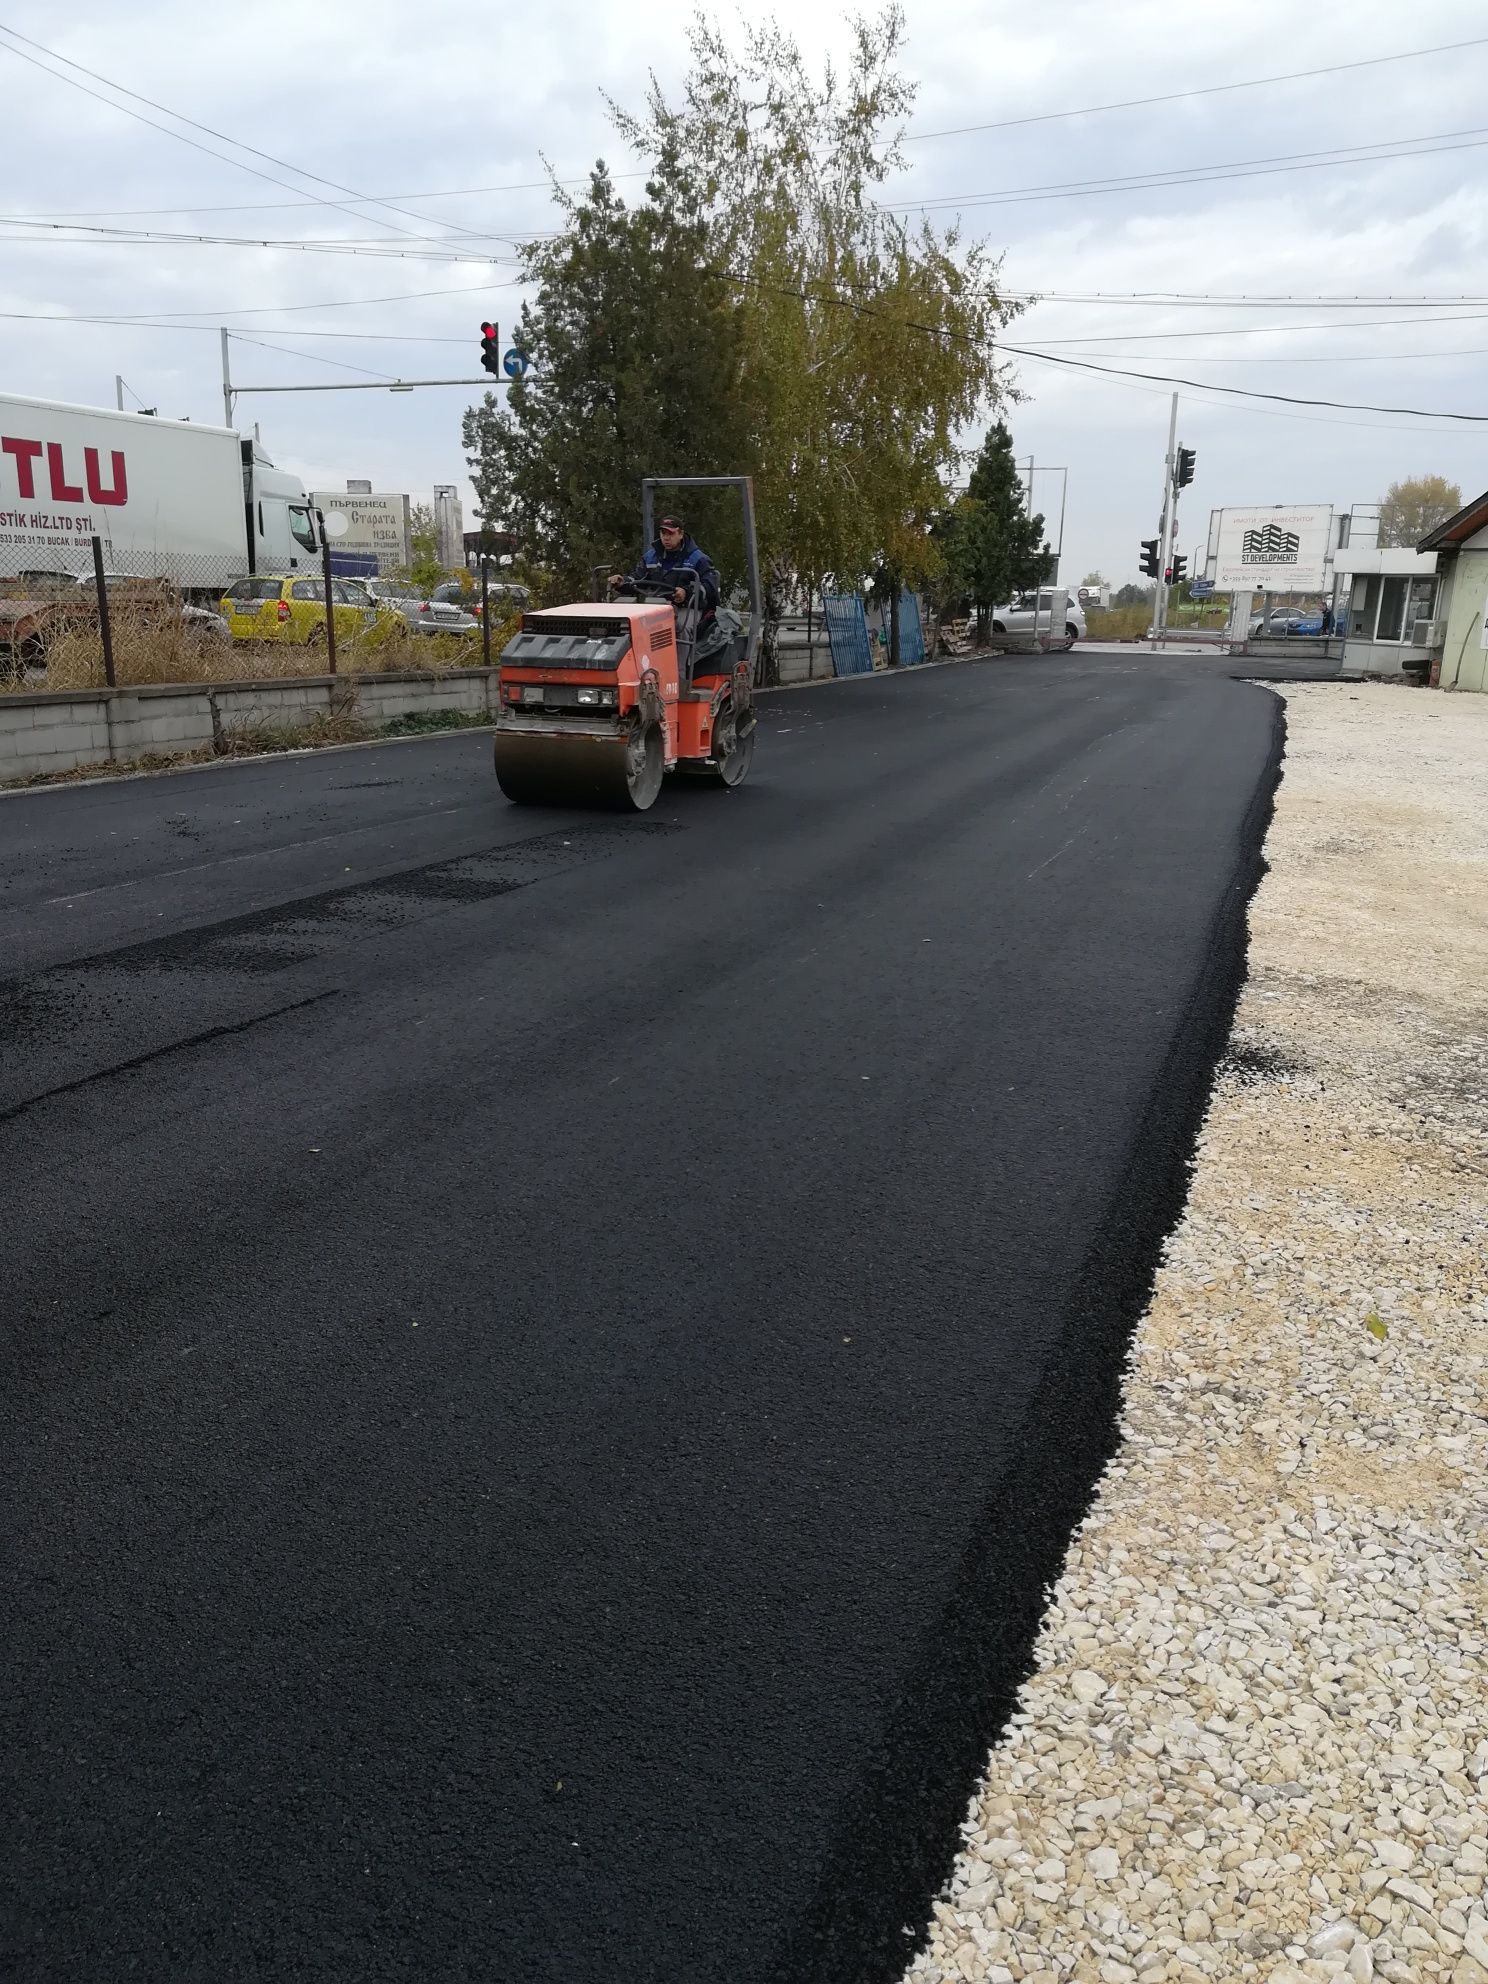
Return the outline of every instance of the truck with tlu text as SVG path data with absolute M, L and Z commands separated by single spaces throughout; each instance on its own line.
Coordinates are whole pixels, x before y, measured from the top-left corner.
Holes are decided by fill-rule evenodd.
M 256 441 L 225 428 L 0 393 L 0 650 L 45 646 L 46 600 L 94 566 L 94 538 L 99 539 L 104 569 L 111 575 L 163 582 L 189 600 L 216 601 L 233 581 L 255 573 L 289 573 L 318 566 L 318 541 L 313 513 L 300 478 L 275 467 Z

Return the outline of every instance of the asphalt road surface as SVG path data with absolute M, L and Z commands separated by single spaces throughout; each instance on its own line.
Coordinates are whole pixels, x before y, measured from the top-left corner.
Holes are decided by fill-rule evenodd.
M 670 789 L 645 819 L 519 811 L 500 799 L 482 734 L 0 798 L 0 1150 L 5 1202 L 0 1387 L 0 1971 L 20 1980 L 530 1980 L 532 1984 L 740 1984 L 896 1978 L 949 1864 L 965 1800 L 1026 1662 L 1041 1596 L 1110 1445 L 1121 1353 L 1169 1220 L 1232 1002 L 1279 746 L 1278 704 L 1207 663 L 1125 654 L 963 665 L 782 695 L 765 703 L 754 776 L 738 793 Z

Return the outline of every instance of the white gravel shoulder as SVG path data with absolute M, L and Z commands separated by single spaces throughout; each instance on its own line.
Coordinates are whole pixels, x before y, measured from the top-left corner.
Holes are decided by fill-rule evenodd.
M 1127 1365 L 1121 1443 L 1053 1593 L 1029 1682 L 964 1824 L 964 1846 L 909 1977 L 917 1984 L 1128 1984 L 1163 1979 L 1488 1984 L 1488 699 L 1380 686 L 1288 685 L 1285 773 L 1265 851 L 1271 866 L 1251 906 L 1250 975 L 1201 1139 L 1193 1184 Z

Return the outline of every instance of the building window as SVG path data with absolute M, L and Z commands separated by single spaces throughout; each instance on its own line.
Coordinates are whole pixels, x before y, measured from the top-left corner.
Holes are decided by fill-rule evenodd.
M 1383 578 L 1380 590 L 1380 598 L 1375 640 L 1381 643 L 1399 643 L 1402 635 L 1408 580 L 1402 576 L 1392 575 Z
M 1409 643 L 1415 622 L 1430 619 L 1434 608 L 1437 582 L 1434 576 L 1410 577 L 1392 574 L 1378 581 L 1378 607 L 1373 638 L 1380 643 L 1394 644 Z
M 1412 578 L 1405 619 L 1405 638 L 1410 641 L 1416 623 L 1432 620 L 1435 612 L 1436 588 L 1437 581 L 1434 575 Z

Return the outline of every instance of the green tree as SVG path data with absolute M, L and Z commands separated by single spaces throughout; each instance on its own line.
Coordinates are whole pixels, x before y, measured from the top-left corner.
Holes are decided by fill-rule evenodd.
M 604 164 L 597 165 L 582 199 L 557 194 L 566 222 L 555 238 L 533 244 L 524 254 L 525 272 L 539 293 L 523 311 L 514 342 L 532 358 L 532 370 L 513 382 L 502 406 L 491 393 L 464 417 L 464 443 L 483 525 L 513 531 L 529 556 L 540 559 L 569 598 L 591 592 L 595 566 L 632 560 L 639 537 L 639 483 L 645 477 L 749 470 L 748 428 L 741 397 L 739 308 L 725 279 L 708 267 L 706 234 L 695 197 L 670 146 L 663 145 L 643 203 L 629 209 L 616 194 Z
M 699 188 L 713 266 L 727 274 L 740 308 L 741 386 L 749 413 L 767 591 L 767 641 L 780 604 L 791 591 L 813 592 L 828 577 L 852 587 L 874 572 L 890 598 L 937 571 L 941 554 L 930 521 L 944 505 L 946 472 L 957 462 L 956 434 L 1004 389 L 993 338 L 1017 311 L 997 294 L 998 264 L 985 248 L 926 222 L 914 227 L 878 203 L 878 188 L 906 162 L 899 137 L 916 92 L 900 71 L 905 18 L 895 5 L 874 20 L 853 22 L 851 57 L 843 72 L 812 73 L 793 39 L 773 25 L 747 30 L 737 52 L 713 23 L 699 17 L 688 31 L 694 58 L 680 103 L 670 104 L 655 81 L 641 116 L 610 105 L 617 127 L 638 155 L 651 158 L 671 146 L 689 183 Z
M 409 514 L 410 536 L 410 559 L 397 576 L 420 594 L 427 594 L 445 578 L 445 572 L 438 556 L 438 542 L 435 516 L 432 506 L 416 502 L 410 505 Z
M 1379 508 L 1378 544 L 1383 548 L 1414 547 L 1432 530 L 1462 507 L 1461 488 L 1437 474 L 1393 481 Z
M 942 533 L 950 587 L 975 607 L 978 640 L 986 640 L 993 607 L 1010 601 L 1014 593 L 1039 585 L 1050 567 L 1042 515 L 1028 513 L 1014 458 L 1011 436 L 1005 424 L 997 421 L 987 433 L 971 473 L 966 494 L 949 514 Z

